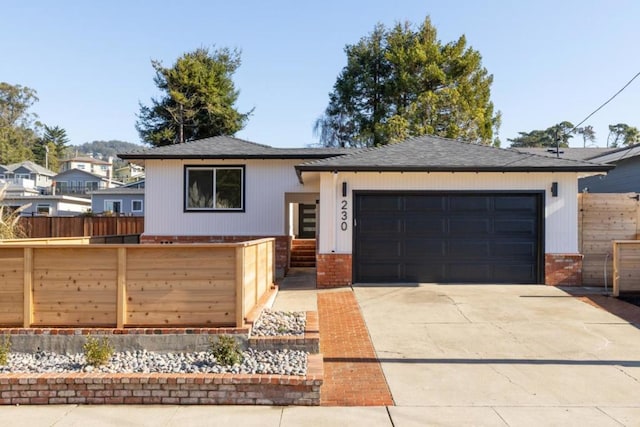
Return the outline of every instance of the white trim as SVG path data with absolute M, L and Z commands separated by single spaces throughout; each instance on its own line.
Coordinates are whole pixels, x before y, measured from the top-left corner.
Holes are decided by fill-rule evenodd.
M 144 203 L 142 199 L 134 199 L 136 200 L 131 200 L 131 212 L 134 213 L 139 213 L 143 212 L 144 208 Z M 134 209 L 134 203 L 135 203 L 138 202 L 140 203 L 140 209 L 138 210 Z
M 103 211 L 109 211 L 115 213 L 123 213 L 122 210 L 123 206 L 122 199 L 105 199 L 103 205 Z M 113 205 L 111 206 L 112 208 L 108 210 L 107 205 L 109 203 L 119 203 L 120 207 L 120 208 L 117 212 L 114 208 L 113 210 Z

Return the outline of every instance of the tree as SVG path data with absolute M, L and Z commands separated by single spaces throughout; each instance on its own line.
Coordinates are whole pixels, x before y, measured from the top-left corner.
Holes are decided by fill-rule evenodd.
M 569 143 L 569 139 L 573 137 L 572 132 L 574 127 L 571 122 L 563 121 L 544 130 L 534 130 L 530 132 L 520 132 L 518 137 L 506 140 L 511 142 L 511 147 L 554 147 L 558 145 L 561 147 L 568 147 Z
M 482 67 L 480 54 L 468 46 L 464 36 L 451 43 L 443 44 L 438 40 L 436 31 L 428 17 L 416 30 L 408 23 L 399 23 L 389 30 L 382 24 L 376 25 L 371 33 L 354 44 L 345 46 L 347 63 L 338 76 L 329 97 L 329 103 L 324 113 L 316 122 L 313 130 L 325 146 L 378 146 L 415 136 L 430 134 L 488 144 L 492 142 L 494 130 L 499 127 L 500 113 L 495 113 L 490 97 L 491 75 Z
M 38 164 L 42 165 L 53 171 L 59 171 L 59 160 L 64 157 L 68 148 L 69 139 L 66 133 L 66 130 L 57 126 L 49 127 L 51 126 L 44 125 L 44 131 L 43 135 L 33 147 L 33 152 L 35 160 Z
M 596 138 L 595 136 L 595 132 L 593 128 L 593 126 L 589 125 L 586 126 L 577 128 L 576 131 L 578 134 L 582 135 L 583 141 L 583 147 L 587 147 L 587 142 L 588 140 L 591 144 L 595 143 Z
M 225 48 L 211 52 L 205 48 L 200 48 L 179 58 L 171 68 L 165 68 L 160 61 L 151 61 L 156 74 L 154 80 L 155 84 L 163 93 L 161 99 L 151 99 L 151 106 L 140 105 L 140 111 L 136 127 L 143 141 L 155 146 L 169 145 L 219 135 L 233 135 L 244 127 L 252 111 L 240 113 L 234 106 L 239 94 L 235 87 L 231 77 L 240 65 L 240 55 L 238 51 Z
M 37 139 L 37 134 L 40 124 L 37 120 L 37 115 L 29 112 L 30 107 L 38 100 L 36 91 L 27 87 L 0 82 L 0 163 L 5 164 L 13 163 L 32 158 L 32 148 Z
M 640 132 L 637 128 L 624 123 L 620 123 L 615 125 L 609 125 L 609 134 L 607 138 L 607 147 L 617 148 L 621 145 L 625 145 L 626 146 L 635 144 L 640 142 Z

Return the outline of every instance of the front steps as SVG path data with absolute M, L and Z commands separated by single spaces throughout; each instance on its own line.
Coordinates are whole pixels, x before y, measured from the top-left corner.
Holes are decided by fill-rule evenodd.
M 316 239 L 293 239 L 291 246 L 291 253 L 290 266 L 291 268 L 302 267 L 316 267 Z

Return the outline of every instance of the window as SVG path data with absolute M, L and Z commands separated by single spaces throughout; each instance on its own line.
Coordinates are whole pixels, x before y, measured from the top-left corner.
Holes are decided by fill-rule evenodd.
M 122 201 L 120 200 L 105 200 L 104 203 L 104 212 L 106 212 L 121 213 L 122 211 L 121 206 L 122 208 Z
M 36 213 L 39 214 L 46 215 L 50 215 L 51 213 L 51 205 L 49 204 L 37 204 L 36 207 Z
M 87 165 L 83 164 L 80 163 L 76 165 L 76 168 L 80 170 L 85 170 L 85 166 Z
M 86 180 L 85 185 L 86 190 L 90 191 L 94 191 L 98 189 L 98 184 L 100 184 L 96 181 L 87 181 Z
M 131 209 L 132 212 L 142 212 L 143 210 L 143 201 L 141 200 L 132 200 Z
M 213 210 L 224 211 L 244 211 L 244 167 L 240 166 L 232 167 L 185 167 L 185 210 L 190 211 L 209 211 Z

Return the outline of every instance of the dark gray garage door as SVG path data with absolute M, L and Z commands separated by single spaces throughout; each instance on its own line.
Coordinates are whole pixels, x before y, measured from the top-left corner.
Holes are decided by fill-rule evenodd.
M 542 193 L 355 193 L 354 280 L 361 283 L 372 282 L 509 283 L 539 283 L 542 272 L 542 211 Z

